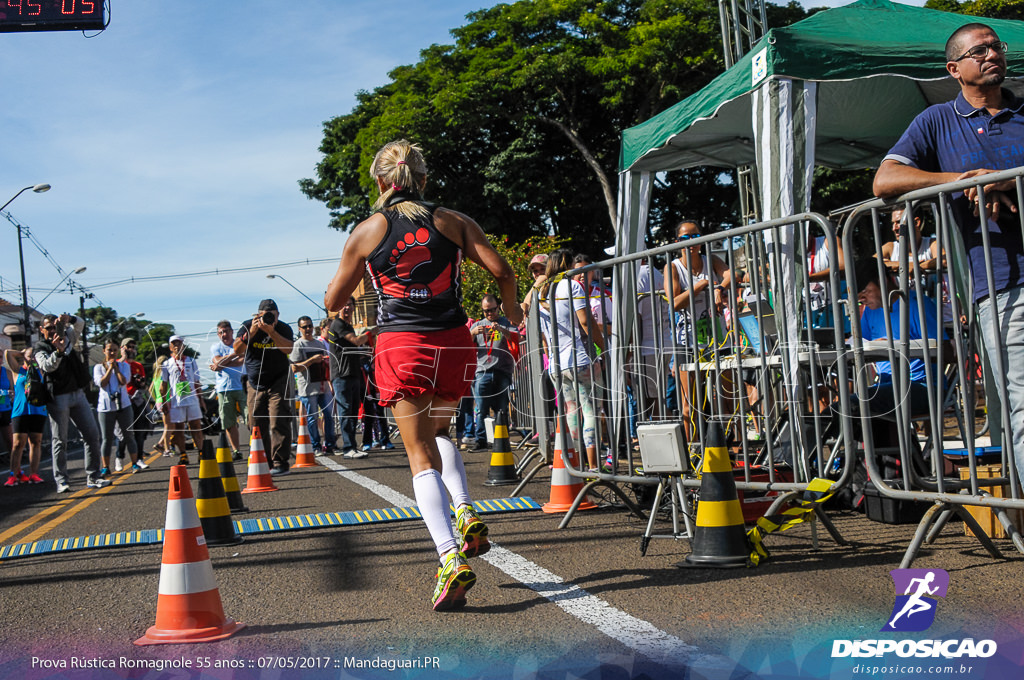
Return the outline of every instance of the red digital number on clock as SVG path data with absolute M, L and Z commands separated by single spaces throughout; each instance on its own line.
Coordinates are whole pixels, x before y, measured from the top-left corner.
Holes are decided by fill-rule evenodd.
M 61 0 L 61 13 L 65 15 L 75 14 L 76 0 Z M 83 0 L 81 3 L 81 14 L 91 14 L 95 8 L 95 2 L 87 0 Z
M 27 0 L 24 7 L 22 0 L 7 0 L 7 5 L 9 9 L 15 9 L 18 11 L 18 15 L 33 16 L 40 16 L 42 8 L 40 3 L 34 2 Z M 28 11 L 26 12 L 26 6 Z

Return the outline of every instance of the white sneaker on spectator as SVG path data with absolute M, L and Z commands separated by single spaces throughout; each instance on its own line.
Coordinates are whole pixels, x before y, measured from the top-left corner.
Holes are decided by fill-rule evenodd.
M 62 482 L 57 484 L 57 493 L 65 493 L 70 491 L 70 486 L 66 483 Z
M 360 452 L 354 449 L 350 449 L 343 454 L 341 457 L 351 459 L 360 457 Z
M 123 469 L 123 459 L 119 457 L 115 457 L 114 472 L 121 472 Z

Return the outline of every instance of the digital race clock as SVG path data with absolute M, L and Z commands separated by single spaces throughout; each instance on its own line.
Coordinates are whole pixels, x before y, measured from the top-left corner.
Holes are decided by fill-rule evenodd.
M 103 5 L 105 0 L 0 0 L 0 32 L 76 30 L 101 30 L 105 28 Z

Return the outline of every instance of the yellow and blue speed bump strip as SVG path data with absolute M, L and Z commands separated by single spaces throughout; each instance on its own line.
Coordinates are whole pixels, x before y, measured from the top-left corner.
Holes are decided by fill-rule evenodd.
M 234 524 L 238 535 L 246 535 L 376 523 L 399 522 L 421 518 L 417 505 L 403 508 L 393 508 L 236 520 Z M 155 530 L 144 530 L 70 538 L 49 539 L 0 547 L 0 561 L 47 554 L 95 549 L 160 544 L 163 540 L 163 529 Z M 480 515 L 538 510 L 540 506 L 530 497 L 514 497 L 473 502 L 473 506 Z

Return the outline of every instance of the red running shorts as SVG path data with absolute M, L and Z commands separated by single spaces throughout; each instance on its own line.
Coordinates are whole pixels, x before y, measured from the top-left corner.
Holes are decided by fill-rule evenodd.
M 400 401 L 425 395 L 434 395 L 446 401 L 458 401 L 470 391 L 476 372 L 476 349 L 466 326 L 460 326 L 449 330 L 429 332 L 387 332 L 379 335 L 376 342 L 374 359 L 375 379 L 380 395 L 379 403 L 383 406 L 391 406 Z

